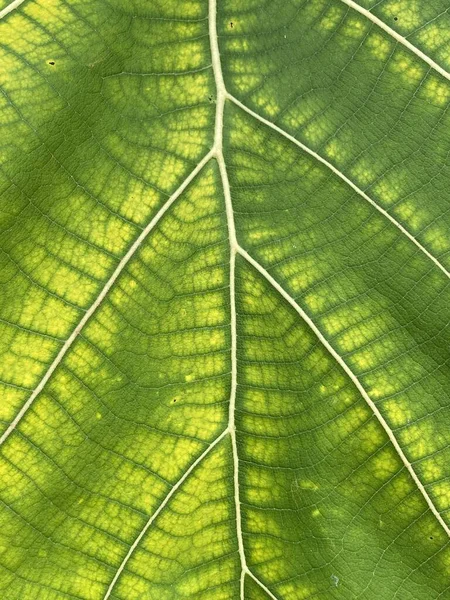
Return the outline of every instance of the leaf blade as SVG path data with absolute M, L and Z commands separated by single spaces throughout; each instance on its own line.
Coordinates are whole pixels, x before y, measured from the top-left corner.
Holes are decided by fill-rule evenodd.
M 3 222 L 4 286 L 9 291 L 0 311 L 14 377 L 5 377 L 7 413 L 0 465 L 3 476 L 2 538 L 17 544 L 2 562 L 0 584 L 10 597 L 81 598 L 254 598 L 437 598 L 446 593 L 448 562 L 448 402 L 448 295 L 445 205 L 446 84 L 421 68 L 413 58 L 380 33 L 340 0 L 271 4 L 201 1 L 95 4 L 56 2 L 44 7 L 31 1 L 5 19 L 3 99 L 7 109 L 4 200 L 15 199 Z M 41 376 L 45 381 L 12 428 L 16 407 L 25 406 L 27 391 Z M 24 158 L 14 163 L 15 138 L 22 127 Z M 52 40 L 41 50 L 32 41 L 40 27 Z M 387 89 L 393 99 L 382 115 L 378 108 Z M 25 321 L 19 307 L 24 297 L 32 308 Z M 16 73 L 25 73 L 28 86 L 18 89 Z M 413 188 L 405 185 L 404 174 L 411 174 Z M 21 40 L 18 25 L 29 25 Z M 53 356 L 69 341 L 56 363 Z M 371 122 L 377 116 L 381 137 Z

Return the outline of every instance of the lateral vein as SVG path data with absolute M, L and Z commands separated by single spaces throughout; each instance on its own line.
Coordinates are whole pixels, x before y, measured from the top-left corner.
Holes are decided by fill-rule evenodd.
M 325 348 L 342 368 L 351 380 L 371 409 L 388 436 L 404 465 L 408 471 L 431 511 L 446 533 L 450 538 L 450 529 L 442 517 L 419 478 L 410 462 L 403 451 L 393 432 L 376 405 L 370 397 L 356 375 L 324 336 L 312 320 L 288 292 L 285 291 L 281 286 L 260 263 L 256 260 L 245 250 L 239 246 L 237 252 L 263 276 L 274 288 L 296 311 L 303 320 L 310 328 Z
M 170 490 L 157 509 L 151 516 L 133 543 L 117 570 L 107 590 L 103 600 L 107 600 L 110 596 L 113 589 L 116 583 L 133 553 L 147 531 L 152 524 L 167 505 L 171 499 L 189 476 L 212 450 L 229 432 L 228 428 L 212 441 L 206 449 L 191 465 Z
M 12 2 L 0 11 L 0 19 L 1 19 L 14 10 L 20 6 L 26 0 L 15 0 Z
M 448 80 L 450 80 L 450 73 L 447 71 L 408 40 L 397 32 L 376 16 L 370 11 L 364 8 L 352 0 L 341 0 L 342 2 L 358 12 L 367 18 L 390 35 L 398 42 L 407 48 L 441 75 Z
M 286 138 L 308 154 L 323 164 L 368 202 L 380 213 L 385 217 L 425 254 L 446 276 L 450 278 L 450 273 L 441 262 L 428 251 L 411 233 L 388 212 L 378 204 L 354 183 L 342 172 L 320 155 L 275 124 L 255 112 L 244 104 L 231 94 L 227 93 L 227 98 L 244 111 L 254 118 Z
M 272 600 L 278 600 L 276 596 L 251 572 L 249 570 L 248 574 L 256 583 L 271 599 Z
M 143 230 L 139 236 L 134 242 L 119 263 L 113 273 L 92 304 L 65 342 L 42 378 L 16 416 L 0 438 L 0 446 L 6 441 L 33 403 L 45 386 L 56 369 L 63 359 L 81 331 L 100 305 L 130 260 L 143 242 L 168 210 L 207 163 L 215 155 L 211 150 L 196 166 Z

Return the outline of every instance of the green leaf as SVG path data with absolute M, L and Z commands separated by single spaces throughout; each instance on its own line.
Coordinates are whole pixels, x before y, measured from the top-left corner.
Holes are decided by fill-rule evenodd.
M 443 600 L 450 597 L 450 380 L 449 376 L 450 162 L 450 27 L 446 0 L 43 0 L 0 1 L 0 425 L 0 596 L 8 600 L 308 600 Z

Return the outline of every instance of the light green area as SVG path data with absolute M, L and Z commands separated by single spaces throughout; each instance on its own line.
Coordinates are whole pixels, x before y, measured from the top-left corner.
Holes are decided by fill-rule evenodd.
M 217 0 L 217 34 L 225 88 L 254 115 L 228 99 L 225 103 L 222 146 L 230 199 L 215 156 L 196 169 L 214 145 L 217 91 L 210 47 L 208 0 L 27 0 L 0 21 L 0 432 L 0 598 L 11 600 L 443 600 L 450 596 L 450 390 L 449 353 L 450 261 L 450 82 L 421 58 L 341 0 Z M 443 68 L 450 68 L 448 7 L 444 0 L 359 1 Z M 229 219 L 234 221 L 238 243 L 258 265 L 237 253 L 234 273 Z M 196 168 L 195 175 L 169 206 L 168 201 Z M 100 296 L 101 301 L 86 324 L 78 325 Z M 139 246 L 132 245 L 149 224 L 148 234 Z M 37 388 L 39 392 L 24 414 L 20 412 Z M 236 432 L 236 449 L 229 429 L 230 417 Z M 121 270 L 111 286 L 107 283 L 117 267 Z
M 357 0 L 359 5 L 371 11 L 384 22 L 403 36 L 446 69 L 450 68 L 450 12 L 447 0 L 416 0 L 408 2 L 401 0 Z
M 418 240 L 449 268 L 450 258 L 448 182 L 450 175 L 447 153 L 450 142 L 450 117 L 447 109 L 450 99 L 449 82 L 387 33 L 341 1 L 318 0 L 314 2 L 288 2 L 282 12 L 276 2 L 259 6 L 249 13 L 238 1 L 232 2 L 233 28 L 228 27 L 223 43 L 225 75 L 229 91 L 256 111 L 293 135 L 327 159 L 410 230 Z M 263 22 L 270 24 L 260 36 Z M 221 19 L 226 29 L 226 14 Z

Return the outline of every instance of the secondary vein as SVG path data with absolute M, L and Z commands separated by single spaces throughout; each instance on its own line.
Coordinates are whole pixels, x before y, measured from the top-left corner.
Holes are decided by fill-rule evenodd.
M 450 278 L 450 273 L 441 262 L 426 249 L 411 233 L 388 212 L 378 204 L 335 166 L 320 155 L 280 127 L 260 115 L 244 104 L 231 94 L 227 93 L 227 98 L 244 111 L 254 118 L 283 136 L 301 149 L 324 165 L 334 173 L 385 217 L 425 254 L 446 276 Z
M 195 469 L 205 458 L 220 442 L 228 433 L 228 428 L 212 441 L 206 449 L 190 466 L 170 490 L 159 506 L 156 511 L 154 511 L 134 541 L 118 568 L 107 590 L 103 600 L 107 600 L 110 596 L 113 589 L 129 560 L 140 542 L 149 528 L 168 503 L 185 481 Z
M 407 48 L 441 75 L 445 78 L 450 81 L 450 73 L 447 71 L 403 36 L 390 27 L 383 21 L 377 17 L 371 12 L 358 4 L 352 0 L 340 0 L 345 4 L 360 13 L 386 32 L 398 42 Z
M 0 446 L 5 442 L 17 426 L 47 383 L 69 350 L 80 333 L 102 302 L 126 266 L 139 248 L 143 242 L 168 210 L 212 157 L 215 154 L 211 150 L 196 166 L 172 195 L 143 230 L 139 236 L 134 242 L 121 260 L 93 303 L 76 326 L 70 335 L 66 340 L 55 358 L 21 409 L 0 438 Z
M 313 321 L 294 299 L 270 274 L 266 269 L 245 250 L 239 246 L 238 253 L 264 277 L 275 289 L 295 310 L 303 320 L 311 329 L 322 344 L 349 377 L 368 405 L 383 428 L 405 467 L 408 471 L 431 511 L 446 533 L 450 538 L 450 529 L 439 512 L 414 469 L 411 463 L 406 456 L 392 430 L 374 402 L 370 397 L 357 376 L 325 337 Z
M 0 19 L 1 19 L 14 10 L 20 6 L 25 0 L 15 0 L 12 2 L 3 9 L 0 12 Z

